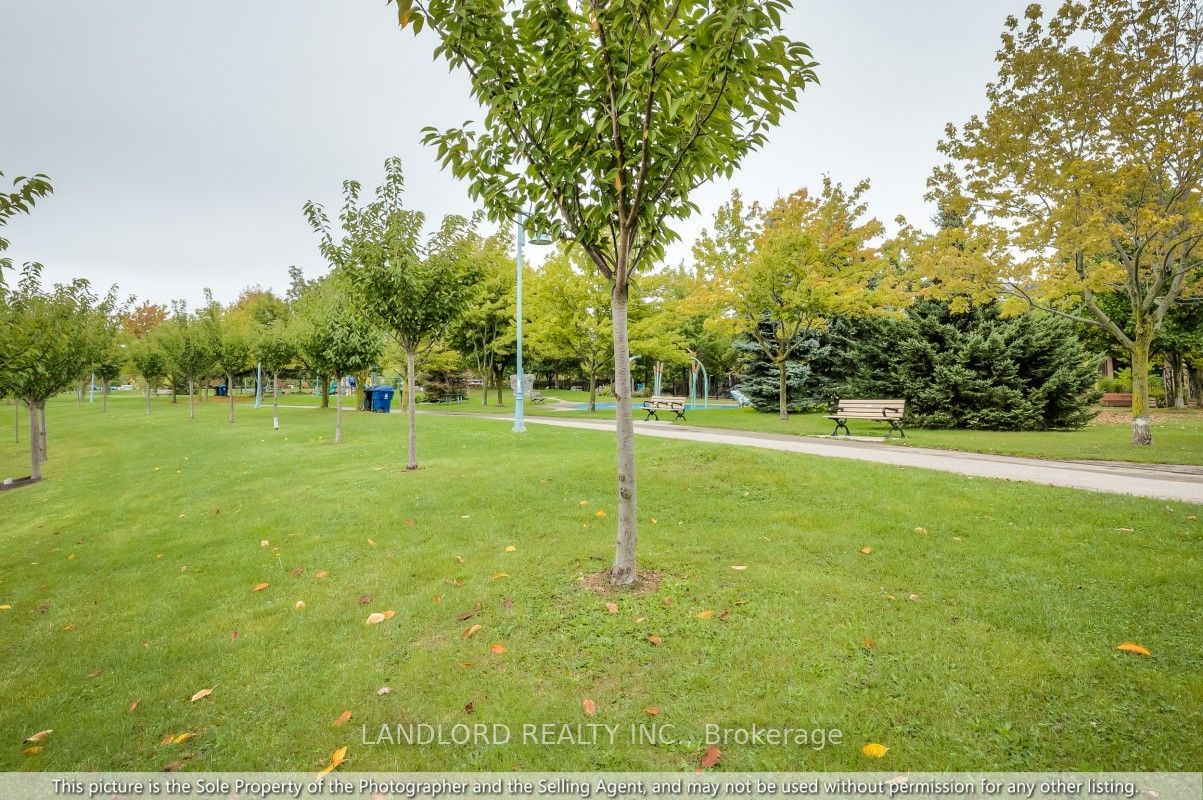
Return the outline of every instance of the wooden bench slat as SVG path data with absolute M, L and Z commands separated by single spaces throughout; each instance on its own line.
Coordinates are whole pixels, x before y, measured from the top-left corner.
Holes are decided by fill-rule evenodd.
M 838 399 L 835 413 L 826 415 L 826 418 L 836 421 L 836 427 L 831 435 L 836 436 L 842 427 L 847 435 L 851 435 L 845 421 L 852 419 L 885 421 L 891 426 L 887 438 L 891 437 L 896 430 L 905 439 L 902 423 L 906 401 L 902 399 Z

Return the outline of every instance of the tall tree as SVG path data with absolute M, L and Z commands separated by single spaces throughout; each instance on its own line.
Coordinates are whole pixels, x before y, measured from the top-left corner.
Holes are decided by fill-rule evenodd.
M 290 366 L 297 356 L 295 333 L 291 320 L 278 319 L 260 330 L 254 344 L 253 351 L 254 356 L 271 378 L 272 384 L 273 412 L 273 430 L 279 430 L 278 377 L 280 372 Z
M 561 246 L 532 276 L 530 283 L 530 318 L 529 333 L 532 350 L 541 357 L 555 359 L 570 359 L 587 378 L 589 390 L 589 412 L 596 410 L 598 376 L 612 365 L 613 353 L 611 310 L 611 289 L 608 281 L 596 271 L 581 263 L 581 255 Z
M 147 416 L 151 414 L 151 400 L 153 392 L 168 370 L 166 358 L 155 337 L 151 335 L 144 338 L 135 340 L 130 347 L 129 360 L 139 375 L 146 382 L 145 393 Z
M 436 147 L 440 160 L 468 184 L 472 196 L 483 201 L 492 219 L 512 222 L 531 210 L 530 225 L 573 239 L 612 286 L 612 318 L 617 420 L 618 535 L 610 582 L 628 587 L 636 582 L 636 483 L 627 320 L 631 276 L 657 260 L 674 236 L 669 223 L 693 213 L 692 190 L 717 176 L 730 176 L 745 155 L 759 148 L 806 85 L 816 80 L 809 49 L 782 34 L 782 16 L 790 6 L 789 0 L 643 0 L 611 4 L 595 0 L 522 0 L 397 0 L 400 25 L 432 28 L 441 39 L 435 53 L 467 71 L 473 98 L 485 109 L 483 129 L 428 130 L 426 141 Z
M 509 238 L 502 234 L 486 238 L 474 237 L 469 247 L 469 256 L 475 263 L 473 270 L 477 277 L 462 315 L 449 331 L 449 343 L 472 358 L 473 366 L 483 382 L 482 406 L 487 404 L 491 382 L 496 388 L 498 405 L 502 405 L 502 381 L 505 370 L 515 352 L 516 279 L 514 261 L 509 251 Z
M 320 237 L 322 254 L 346 277 L 364 311 L 395 339 L 406 354 L 406 405 L 408 420 L 407 470 L 418 469 L 415 386 L 415 362 L 419 355 L 431 347 L 458 317 L 468 301 L 475 276 L 471 253 L 473 222 L 462 217 L 447 215 L 437 230 L 423 241 L 424 214 L 403 207 L 404 179 L 400 159 L 390 158 L 385 165 L 385 178 L 370 201 L 360 203 L 361 185 L 355 181 L 344 181 L 344 204 L 339 215 L 341 238 L 336 242 L 330 221 L 321 206 L 310 201 L 305 206 L 306 217 Z
M 904 305 L 907 300 L 885 276 L 885 262 L 871 242 L 882 234 L 883 226 L 875 219 L 865 219 L 867 210 L 863 197 L 869 182 L 860 182 L 850 191 L 826 178 L 821 193 L 813 194 L 804 189 L 776 202 L 766 214 L 752 254 L 732 275 L 730 304 L 737 314 L 726 323 L 739 325 L 776 366 L 778 378 L 778 412 L 781 419 L 788 419 L 788 363 L 796 354 L 796 347 L 811 340 L 801 334 L 823 328 L 833 315 L 858 316 Z
M 215 364 L 225 378 L 228 407 L 228 422 L 235 423 L 234 378 L 244 372 L 250 367 L 251 345 L 248 332 L 234 320 L 229 320 L 222 326 L 219 336 Z
M 964 229 L 936 234 L 952 241 L 925 242 L 911 232 L 927 280 L 936 297 L 957 291 L 986 302 L 1001 294 L 1106 331 L 1131 357 L 1133 374 L 1132 441 L 1140 446 L 1153 443 L 1148 413 L 1150 349 L 1169 312 L 1185 295 L 1189 274 L 1203 272 L 1203 262 L 1195 258 L 1203 231 L 1203 6 L 1196 0 L 1090 0 L 1064 3 L 1048 20 L 1040 4 L 1029 5 L 1024 20 L 1008 17 L 997 57 L 999 76 L 987 87 L 988 111 L 958 129 L 950 125 L 939 148 L 951 161 L 934 171 L 929 197 L 952 204 L 968 222 Z M 1132 328 L 1125 330 L 1099 299 L 1110 292 L 1125 299 Z
M 175 302 L 170 320 L 158 329 L 157 340 L 163 352 L 174 384 L 187 383 L 190 418 L 195 419 L 195 385 L 197 380 L 208 376 L 216 361 L 219 343 L 212 326 L 189 311 L 182 302 Z
M 47 400 L 73 383 L 88 361 L 87 344 L 83 336 L 96 299 L 83 279 L 48 287 L 42 287 L 40 266 L 27 264 L 17 285 L 13 290 L 0 291 L 6 334 L 0 341 L 0 385 L 4 393 L 20 399 L 28 408 L 31 469 L 31 479 L 41 479 L 41 465 L 46 459 L 45 405 Z

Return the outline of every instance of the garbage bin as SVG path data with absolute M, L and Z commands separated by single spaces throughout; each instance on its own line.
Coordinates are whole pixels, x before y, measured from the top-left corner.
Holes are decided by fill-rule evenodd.
M 376 412 L 389 413 L 391 409 L 391 402 L 394 392 L 393 386 L 382 386 L 380 387 L 374 387 L 372 391 L 372 410 Z
M 228 387 L 224 384 L 218 385 L 215 389 L 216 396 L 223 397 L 227 396 L 228 392 Z
M 373 411 L 373 393 L 380 387 L 364 387 L 362 391 L 363 396 L 362 411 Z

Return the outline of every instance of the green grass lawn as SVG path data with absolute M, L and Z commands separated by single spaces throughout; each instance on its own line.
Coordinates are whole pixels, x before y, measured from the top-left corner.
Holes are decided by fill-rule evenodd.
M 43 483 L 0 494 L 0 609 L 2 769 L 57 770 L 259 769 L 318 771 L 338 746 L 349 745 L 347 769 L 694 769 L 705 724 L 839 729 L 843 741 L 820 750 L 797 746 L 724 746 L 721 768 L 749 770 L 968 769 L 1194 770 L 1203 757 L 1203 629 L 1199 624 L 1203 508 L 759 450 L 639 438 L 641 566 L 664 574 L 654 594 L 598 597 L 576 581 L 609 565 L 614 536 L 613 441 L 608 433 L 533 426 L 520 437 L 497 421 L 425 416 L 419 420 L 421 471 L 404 473 L 403 417 L 349 413 L 344 443 L 332 445 L 333 413 L 309 408 L 285 409 L 280 433 L 271 431 L 270 411 L 239 406 L 237 424 L 227 424 L 222 403 L 203 403 L 194 422 L 183 405 L 159 399 L 149 420 L 124 396 L 105 413 L 62 400 L 49 408 L 50 458 Z M 675 726 L 673 745 L 575 746 L 416 746 L 362 743 L 384 724 L 433 723 L 641 723 L 652 704 L 662 709 L 655 722 Z M 0 448 L 0 475 L 24 473 L 25 452 L 9 438 Z M 22 755 L 21 739 L 46 728 L 54 731 L 35 754 Z M 891 748 L 880 762 L 859 754 L 867 741 Z M 1116 651 L 1127 640 L 1149 647 L 1151 658 Z M 364 624 L 370 612 L 397 612 L 379 626 Z M 182 733 L 196 734 L 179 745 L 159 742 Z M 585 697 L 596 703 L 596 718 L 581 711 Z

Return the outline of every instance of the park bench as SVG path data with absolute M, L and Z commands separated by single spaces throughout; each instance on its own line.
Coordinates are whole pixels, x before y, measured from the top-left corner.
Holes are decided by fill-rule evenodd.
M 906 401 L 902 399 L 838 399 L 835 412 L 826 416 L 837 423 L 831 436 L 837 436 L 841 427 L 847 435 L 851 435 L 846 423 L 850 419 L 874 420 L 887 422 L 890 426 L 890 430 L 886 438 L 891 438 L 896 430 L 904 439 L 903 422 Z
M 653 419 L 660 421 L 656 412 L 665 411 L 672 411 L 676 415 L 674 419 L 685 420 L 685 406 L 688 401 L 687 398 L 670 396 L 653 396 L 643 401 L 641 408 L 647 412 L 644 422 Z
M 536 404 L 540 404 L 545 403 L 546 397 L 537 391 L 532 391 L 530 397 L 532 403 Z

